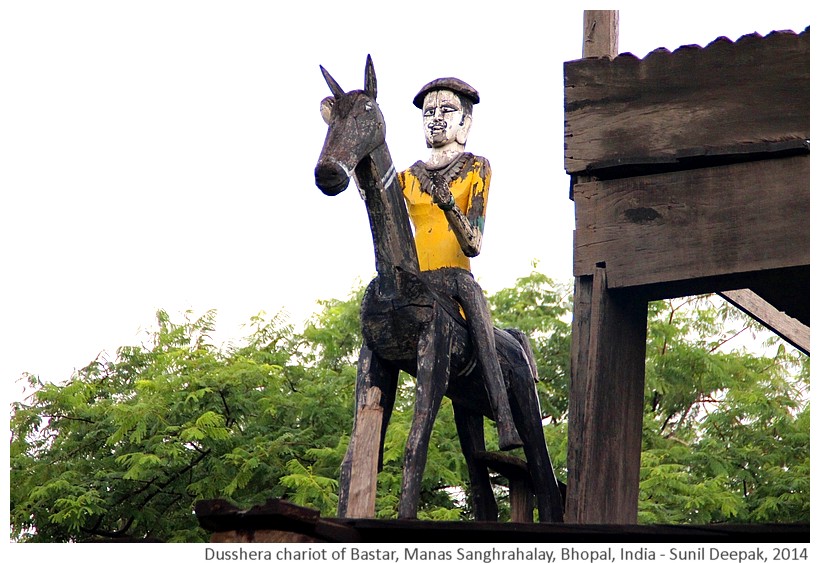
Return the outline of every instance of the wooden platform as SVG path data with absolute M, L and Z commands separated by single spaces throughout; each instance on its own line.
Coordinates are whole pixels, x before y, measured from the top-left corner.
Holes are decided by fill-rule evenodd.
M 215 543 L 245 542 L 250 543 L 352 542 L 379 543 L 487 543 L 494 544 L 517 543 L 692 543 L 808 543 L 810 539 L 809 524 L 759 525 L 718 524 L 697 526 L 669 525 L 603 525 L 506 523 L 322 518 L 316 510 L 302 507 L 280 500 L 270 500 L 265 504 L 244 511 L 220 499 L 197 502 L 195 510 L 201 526 L 212 533 L 211 541 Z

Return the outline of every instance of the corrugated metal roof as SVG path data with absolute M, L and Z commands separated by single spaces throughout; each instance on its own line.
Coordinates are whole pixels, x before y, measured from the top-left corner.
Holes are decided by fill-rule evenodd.
M 725 36 L 721 36 L 712 41 L 705 47 L 695 44 L 683 45 L 672 51 L 664 47 L 657 48 L 646 55 L 642 60 L 647 60 L 654 57 L 665 56 L 674 56 L 680 54 L 690 54 L 695 51 L 702 52 L 717 49 L 721 49 L 731 45 L 742 46 L 748 46 L 757 42 L 776 40 L 780 38 L 808 35 L 811 28 L 807 26 L 803 31 L 799 33 L 789 30 L 785 30 L 773 31 L 764 36 L 756 32 L 744 35 L 734 41 Z M 629 52 L 625 52 L 618 55 L 613 61 L 620 59 L 628 59 L 632 60 L 640 58 Z

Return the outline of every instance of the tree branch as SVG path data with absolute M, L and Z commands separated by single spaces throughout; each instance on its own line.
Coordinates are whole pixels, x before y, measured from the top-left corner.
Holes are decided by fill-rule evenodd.
M 186 473 L 193 470 L 193 468 L 201 462 L 212 451 L 209 449 L 200 454 L 198 457 L 189 464 L 172 475 L 164 482 L 158 486 L 157 490 L 147 496 L 145 500 L 140 504 L 140 508 L 145 507 L 151 499 L 161 492 L 164 492 L 163 489 L 172 483 L 177 479 Z
M 692 445 L 683 440 L 677 437 L 673 434 L 669 434 L 669 435 L 664 436 L 665 439 L 676 442 L 685 446 L 690 447 Z
M 710 354 L 725 344 L 738 336 L 750 328 L 749 326 L 745 326 L 745 327 L 731 336 L 719 342 L 713 347 L 709 351 Z
M 97 523 L 94 528 L 90 529 L 81 526 L 81 530 L 87 533 L 103 537 L 112 538 L 120 538 L 124 536 L 135 520 L 135 516 L 131 516 L 119 530 L 111 531 L 100 530 L 99 528 L 102 518 L 98 519 Z
M 89 419 L 78 417 L 73 417 L 65 415 L 57 414 L 50 414 L 49 417 L 53 419 L 58 419 L 83 422 L 90 424 L 97 424 L 97 422 Z
M 219 389 L 219 395 L 221 399 L 226 415 L 226 426 L 229 427 L 232 425 L 233 421 L 230 408 L 229 408 L 223 389 Z

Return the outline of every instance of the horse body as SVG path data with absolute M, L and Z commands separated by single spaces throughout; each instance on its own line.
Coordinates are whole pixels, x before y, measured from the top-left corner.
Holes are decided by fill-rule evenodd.
M 399 369 L 417 378 L 415 411 L 406 447 L 399 518 L 415 518 L 432 426 L 444 395 L 451 397 L 459 436 L 470 476 L 472 497 L 478 520 L 496 520 L 497 510 L 487 470 L 474 457 L 484 450 L 483 417 L 494 418 L 480 372 L 476 369 L 467 328 L 455 301 L 437 292 L 420 271 L 409 218 L 385 138 L 384 118 L 376 103 L 376 77 L 369 55 L 365 73 L 365 89 L 345 93 L 323 67 L 322 72 L 334 96 L 325 100 L 329 130 L 315 170 L 316 185 L 329 196 L 342 192 L 353 177 L 365 202 L 373 236 L 377 275 L 365 291 L 361 311 L 364 344 L 359 357 L 356 387 L 356 413 L 366 403 L 369 391 L 378 388 L 379 406 L 383 409 L 378 450 L 367 455 L 378 456 L 380 467 L 384 438 L 395 398 Z M 496 328 L 496 344 L 507 385 L 516 426 L 522 439 L 533 480 L 541 521 L 562 521 L 563 507 L 543 436 L 531 357 L 526 339 Z M 352 469 L 354 453 L 365 442 L 357 415 L 340 475 L 339 516 L 349 516 L 350 497 L 356 494 Z M 375 483 L 375 474 L 357 477 Z

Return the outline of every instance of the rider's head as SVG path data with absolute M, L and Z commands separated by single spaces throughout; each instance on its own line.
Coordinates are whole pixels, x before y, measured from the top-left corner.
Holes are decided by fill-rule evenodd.
M 444 147 L 455 143 L 463 147 L 466 143 L 472 120 L 472 108 L 474 104 L 479 102 L 478 92 L 467 83 L 455 78 L 439 78 L 425 85 L 414 98 L 413 103 L 422 110 L 425 136 L 428 147 Z

